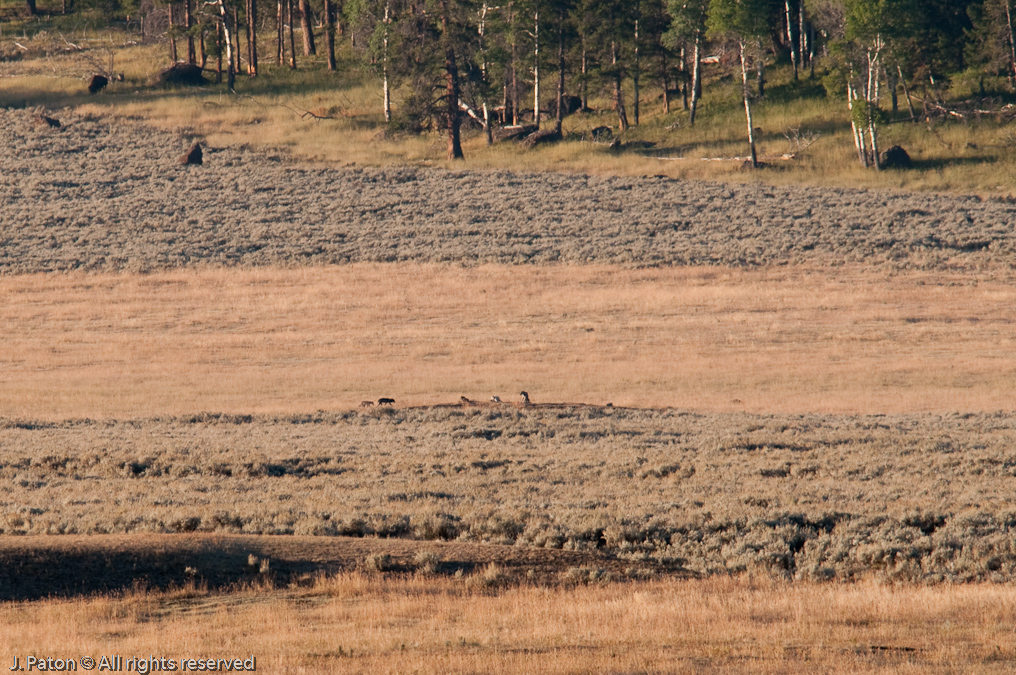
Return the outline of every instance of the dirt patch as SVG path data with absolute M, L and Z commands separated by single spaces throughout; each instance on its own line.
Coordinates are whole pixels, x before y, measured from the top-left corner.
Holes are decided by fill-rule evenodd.
M 217 589 L 267 582 L 279 586 L 312 584 L 316 576 L 359 570 L 370 571 L 370 560 L 385 560 L 382 572 L 400 574 L 421 572 L 421 553 L 431 554 L 427 573 L 448 576 L 481 574 L 488 566 L 496 564 L 505 582 L 551 584 L 574 582 L 583 569 L 616 579 L 687 575 L 679 566 L 645 562 L 639 564 L 591 551 L 570 551 L 452 542 L 423 542 L 393 539 L 289 536 L 243 536 L 208 534 L 172 535 L 134 535 L 0 537 L 0 600 L 23 600 L 113 592 L 136 588 L 167 589 L 193 583 Z
M 175 160 L 198 138 L 61 112 L 62 129 L 39 129 L 32 124 L 36 111 L 0 110 L 0 210 L 6 223 L 18 224 L 0 234 L 0 272 L 9 273 L 69 270 L 153 270 L 189 266 L 321 265 L 352 262 L 559 263 L 599 263 L 632 266 L 713 264 L 747 266 L 784 262 L 833 264 L 860 261 L 904 267 L 973 266 L 995 261 L 1011 266 L 1016 234 L 1016 205 L 972 197 L 830 189 L 719 184 L 668 179 L 417 169 L 308 168 L 243 148 L 207 148 L 204 166 L 178 166 Z

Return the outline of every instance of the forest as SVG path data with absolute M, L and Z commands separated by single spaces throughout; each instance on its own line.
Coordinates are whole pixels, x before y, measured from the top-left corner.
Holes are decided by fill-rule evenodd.
M 146 0 L 67 0 L 46 9 L 29 0 L 24 6 L 4 7 L 3 22 L 24 28 L 24 17 L 46 13 L 100 25 L 123 24 L 144 36 L 165 38 L 170 62 L 200 68 L 234 91 L 237 77 L 256 78 L 265 62 L 295 70 L 322 56 L 333 72 L 348 47 L 357 69 L 379 80 L 381 112 L 389 129 L 411 133 L 439 131 L 447 137 L 447 158 L 463 158 L 462 126 L 481 128 L 488 144 L 508 136 L 536 145 L 561 140 L 563 119 L 574 112 L 589 111 L 592 96 L 609 102 L 612 127 L 622 133 L 639 125 L 650 105 L 665 115 L 680 108 L 693 128 L 705 87 L 722 85 L 723 79 L 704 80 L 704 68 L 719 67 L 743 89 L 744 129 L 751 167 L 759 164 L 752 106 L 767 96 L 767 68 L 792 69 L 793 81 L 819 82 L 825 96 L 848 110 L 857 162 L 870 169 L 905 166 L 910 158 L 880 149 L 879 132 L 886 123 L 940 117 L 952 120 L 1005 115 L 1016 84 L 1016 57 L 1011 0 L 509 0 L 496 4 L 490 0 L 319 0 L 279 0 L 271 4 L 254 0 L 184 0 L 166 5 Z M 812 89 L 802 86 L 789 93 L 807 96 Z

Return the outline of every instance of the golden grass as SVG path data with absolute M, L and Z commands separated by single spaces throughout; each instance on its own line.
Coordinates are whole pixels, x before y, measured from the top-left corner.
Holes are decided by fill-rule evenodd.
M 567 402 L 765 412 L 899 412 L 1012 409 L 1016 296 L 1010 272 L 949 274 L 934 272 L 891 274 L 871 270 L 782 268 L 746 271 L 716 268 L 625 270 L 604 267 L 462 268 L 434 265 L 355 265 L 331 268 L 180 271 L 147 275 L 35 275 L 0 277 L 0 414 L 38 419 L 183 414 L 198 411 L 292 413 L 355 407 L 361 400 L 393 395 L 402 406 L 454 402 L 462 395 L 483 400 L 496 393 L 506 400 L 526 388 L 537 402 Z
M 617 123 L 605 101 L 600 112 L 570 116 L 563 125 L 568 142 L 526 150 L 510 142 L 487 147 L 482 132 L 467 126 L 463 133 L 464 161 L 449 162 L 446 158 L 447 139 L 441 132 L 386 135 L 378 100 L 378 84 L 371 82 L 336 88 L 311 86 L 302 91 L 261 92 L 242 82 L 238 88 L 243 96 L 229 96 L 220 92 L 139 94 L 98 99 L 62 101 L 84 113 L 132 118 L 168 130 L 186 129 L 205 136 L 212 146 L 248 144 L 261 149 L 285 149 L 298 161 L 368 165 L 422 165 L 458 169 L 567 172 L 614 175 L 663 175 L 680 179 L 928 190 L 1010 194 L 1016 184 L 1016 161 L 1011 160 L 1011 132 L 989 120 L 975 127 L 936 122 L 932 125 L 896 124 L 883 130 L 882 146 L 904 145 L 922 170 L 876 172 L 860 167 L 852 146 L 846 109 L 824 100 L 758 106 L 755 121 L 761 130 L 758 153 L 769 166 L 761 172 L 743 172 L 741 166 L 748 153 L 743 117 L 718 94 L 707 94 L 705 105 L 714 104 L 693 129 L 680 121 L 687 113 L 660 114 L 653 106 L 641 125 L 624 134 L 625 141 L 650 141 L 657 144 L 651 151 L 613 151 L 605 144 L 587 140 L 591 129 Z M 786 137 L 796 129 L 821 135 L 813 146 L 803 150 Z M 798 155 L 792 160 L 781 159 L 786 152 Z M 303 116 L 309 110 L 326 119 Z
M 1016 591 L 1007 586 L 893 587 L 864 582 L 850 585 L 789 584 L 748 578 L 653 582 L 573 588 L 512 588 L 494 593 L 471 590 L 467 579 L 382 578 L 350 574 L 321 580 L 309 589 L 242 591 L 228 596 L 189 591 L 154 594 L 138 592 L 74 602 L 60 601 L 0 605 L 0 652 L 9 660 L 13 654 L 72 658 L 108 655 L 179 658 L 256 656 L 258 671 L 270 673 L 635 673 L 692 672 L 707 673 L 1009 673 L 1015 654 L 1012 629 L 1016 616 Z

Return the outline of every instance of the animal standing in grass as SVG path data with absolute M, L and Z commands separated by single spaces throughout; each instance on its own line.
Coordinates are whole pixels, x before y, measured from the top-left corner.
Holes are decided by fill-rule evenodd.
M 520 395 L 522 398 L 522 404 L 523 406 L 530 405 L 531 402 L 529 396 L 528 392 L 524 391 L 520 391 Z
M 395 402 L 394 398 L 387 398 L 383 397 L 378 399 L 377 404 L 379 406 L 392 406 Z
M 88 86 L 88 91 L 94 95 L 105 89 L 109 83 L 109 79 L 102 75 L 95 74 L 92 77 Z

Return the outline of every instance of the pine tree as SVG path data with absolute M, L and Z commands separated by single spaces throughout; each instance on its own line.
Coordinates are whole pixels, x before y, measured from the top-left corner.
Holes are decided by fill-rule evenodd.
M 965 56 L 969 64 L 979 67 L 987 74 L 1005 74 L 1009 80 L 1010 86 L 1016 88 L 1016 29 L 1016 2 L 1012 0 L 985 0 L 979 3 L 972 3 L 967 10 L 972 28 L 967 32 L 965 46 Z
M 380 68 L 384 79 L 386 115 L 391 118 L 389 98 L 392 85 L 407 82 L 411 90 L 402 101 L 401 124 L 416 131 L 431 128 L 437 122 L 448 133 L 448 159 L 462 159 L 461 132 L 463 108 L 468 108 L 463 98 L 464 84 L 468 84 L 475 71 L 473 58 L 476 54 L 479 37 L 477 8 L 471 0 L 357 0 L 346 3 L 346 11 L 354 30 L 368 38 L 362 41 L 365 59 Z

